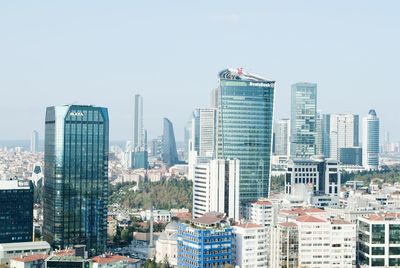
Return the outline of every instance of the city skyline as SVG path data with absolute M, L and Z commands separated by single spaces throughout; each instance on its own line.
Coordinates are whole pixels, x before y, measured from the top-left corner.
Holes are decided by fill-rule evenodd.
M 216 73 L 225 67 L 241 67 L 277 81 L 275 119 L 290 116 L 290 86 L 295 83 L 305 81 L 318 84 L 318 107 L 324 113 L 346 113 L 363 114 L 370 109 L 375 109 L 380 115 L 382 132 L 389 130 L 392 140 L 400 140 L 400 132 L 392 109 L 397 98 L 387 98 L 395 92 L 395 68 L 400 57 L 397 48 L 399 44 L 397 8 L 400 4 L 391 0 L 382 5 L 369 1 L 337 1 L 333 4 L 310 1 L 293 2 L 287 3 L 255 3 L 251 6 L 241 5 L 227 7 L 222 3 L 214 3 L 214 9 L 208 9 L 205 4 L 160 3 L 161 9 L 152 10 L 150 5 L 127 3 L 118 6 L 101 3 L 95 6 L 83 3 L 80 10 L 58 3 L 47 6 L 28 4 L 1 4 L 0 23 L 10 27 L 2 29 L 4 40 L 0 45 L 2 60 L 0 67 L 3 77 L 0 81 L 0 92 L 7 97 L 0 108 L 0 120 L 3 125 L 0 140 L 29 139 L 31 132 L 36 129 L 43 138 L 44 130 L 43 117 L 47 106 L 78 102 L 82 104 L 90 103 L 110 108 L 110 140 L 131 140 L 132 99 L 135 94 L 141 94 L 146 100 L 144 115 L 150 141 L 162 133 L 162 117 L 168 117 L 174 122 L 177 140 L 182 142 L 185 123 L 194 107 L 209 107 L 209 92 L 218 85 Z M 271 34 L 255 37 L 246 33 L 249 28 Z M 236 38 L 236 32 L 244 33 L 242 38 Z M 151 11 L 154 16 L 146 17 L 146 13 Z M 204 40 L 213 39 L 212 44 Z M 208 54 L 196 52 L 205 50 Z

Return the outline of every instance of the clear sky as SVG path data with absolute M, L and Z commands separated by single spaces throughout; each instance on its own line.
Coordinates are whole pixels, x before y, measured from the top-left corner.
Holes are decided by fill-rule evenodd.
M 352 0 L 323 1 L 319 0 L 267 1 L 214 1 L 166 0 L 154 1 L 0 1 L 0 139 L 29 139 L 32 130 L 37 129 L 43 139 L 45 110 L 47 106 L 75 103 L 109 107 L 111 140 L 131 139 L 133 94 L 138 93 L 144 97 L 144 120 L 150 139 L 162 133 L 162 117 L 167 117 L 174 123 L 176 139 L 183 140 L 183 128 L 193 107 L 208 107 L 209 91 L 217 85 L 217 72 L 227 67 L 243 67 L 248 71 L 276 80 L 276 117 L 288 117 L 290 110 L 290 84 L 301 81 L 318 82 L 318 109 L 328 113 L 357 113 L 364 116 L 370 108 L 375 108 L 381 120 L 382 130 L 389 130 L 393 140 L 400 140 L 400 126 L 398 117 L 400 56 L 400 1 Z

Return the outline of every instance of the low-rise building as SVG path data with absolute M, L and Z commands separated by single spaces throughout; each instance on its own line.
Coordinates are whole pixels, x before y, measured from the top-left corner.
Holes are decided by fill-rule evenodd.
M 165 230 L 161 234 L 156 242 L 156 261 L 159 263 L 163 262 L 167 260 L 169 264 L 173 266 L 177 266 L 177 240 L 178 242 L 177 236 L 179 225 L 175 222 L 171 222 L 166 226 Z
M 45 266 L 45 259 L 49 256 L 46 254 L 32 254 L 34 255 L 30 255 L 15 257 L 11 258 L 10 263 L 10 268 L 44 268 Z
M 123 256 L 115 255 L 100 255 L 102 256 L 97 256 L 92 259 L 92 268 L 137 268 L 142 267 L 142 262 L 139 260 L 134 259 Z
M 51 248 L 49 243 L 45 242 L 22 242 L 18 243 L 10 243 L 0 244 L 0 266 L 5 265 L 6 267 L 10 265 L 10 259 L 14 257 L 26 256 L 30 255 L 39 254 L 49 254 Z

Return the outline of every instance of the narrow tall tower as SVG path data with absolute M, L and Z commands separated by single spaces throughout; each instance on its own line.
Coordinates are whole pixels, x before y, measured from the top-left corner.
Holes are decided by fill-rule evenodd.
M 316 154 L 317 116 L 317 84 L 313 83 L 297 83 L 292 85 L 291 92 L 291 155 L 294 157 L 309 158 Z
M 31 137 L 30 150 L 32 153 L 36 153 L 38 150 L 39 135 L 37 131 L 35 129 L 32 133 Z
M 136 151 L 144 151 L 144 139 L 143 118 L 143 99 L 141 95 L 137 94 L 134 97 L 134 115 L 133 142 L 133 149 Z
M 362 137 L 363 135 L 362 144 L 362 157 L 363 167 L 368 170 L 377 170 L 379 167 L 379 137 L 380 137 L 379 133 L 379 129 L 380 123 L 375 110 L 371 109 L 366 117 L 363 118 L 363 130 Z
M 168 119 L 164 117 L 163 126 L 163 148 L 162 157 L 163 161 L 166 165 L 170 167 L 178 163 L 179 162 L 178 157 L 176 146 L 176 142 L 175 139 L 173 126 L 172 122 Z

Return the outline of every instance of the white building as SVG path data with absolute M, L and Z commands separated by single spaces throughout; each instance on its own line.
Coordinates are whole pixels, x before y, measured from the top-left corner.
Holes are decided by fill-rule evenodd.
M 217 160 L 212 160 L 207 164 L 201 164 L 196 166 L 195 169 L 193 188 L 193 217 L 197 218 L 208 212 L 217 212 L 226 213 L 228 217 L 238 221 L 239 217 L 239 171 L 240 164 L 239 160 L 229 160 L 215 159 Z
M 276 210 L 273 205 L 273 203 L 267 200 L 261 199 L 258 201 L 254 202 L 249 205 L 249 220 L 253 223 L 262 226 L 269 227 L 274 224 L 275 224 L 276 220 Z
M 376 214 L 363 218 L 359 218 L 358 225 L 358 235 L 359 239 L 358 256 L 360 267 L 375 267 L 379 268 L 390 267 L 400 267 L 400 214 L 396 213 L 387 213 L 385 214 Z
M 9 267 L 10 263 L 10 259 L 14 257 L 18 257 L 37 254 L 49 254 L 50 250 L 50 245 L 46 242 L 22 242 L 20 243 L 8 243 L 0 244 L 0 266 L 4 265 Z
M 362 135 L 362 157 L 363 167 L 368 170 L 377 170 L 379 167 L 379 152 L 380 148 L 379 131 L 380 124 L 379 123 L 379 119 L 376 113 L 372 108 L 369 112 L 368 116 L 364 117 L 362 127 L 363 128 Z
M 166 226 L 165 230 L 161 234 L 156 242 L 156 262 L 160 263 L 166 261 L 164 260 L 168 260 L 168 263 L 173 266 L 177 266 L 177 238 L 178 226 L 175 222 L 171 222 Z
M 153 218 L 155 222 L 170 222 L 171 220 L 171 212 L 166 210 L 153 210 Z M 144 221 L 149 221 L 151 218 L 151 210 L 148 210 L 140 212 L 141 219 Z
M 298 231 L 297 224 L 293 222 L 283 222 L 278 224 L 271 229 L 271 240 L 269 254 L 269 261 L 270 267 L 279 268 L 283 267 L 288 268 L 299 268 L 298 249 Z
M 44 262 L 48 255 L 44 254 L 33 254 L 35 255 L 22 256 L 18 257 L 14 257 L 10 259 L 10 263 L 9 267 L 12 268 L 44 268 L 45 266 Z
M 289 222 L 279 224 L 274 228 L 272 237 L 271 262 L 279 265 L 271 267 L 294 267 L 321 268 L 354 268 L 356 264 L 356 239 L 357 235 L 356 230 L 356 225 L 342 220 L 327 220 L 309 215 L 302 215 Z M 291 260 L 292 266 L 280 266 L 279 262 L 287 260 L 287 256 L 292 256 Z M 292 235 L 292 240 L 286 237 Z M 288 228 L 290 228 L 291 233 L 288 233 Z M 282 248 L 283 244 L 286 248 Z M 278 235 L 284 237 L 277 237 Z
M 267 239 L 268 233 L 268 228 L 263 226 L 252 223 L 246 223 L 234 226 L 233 225 L 233 230 L 235 241 L 235 264 L 241 268 L 268 267 L 268 248 L 269 244 Z
M 344 148 L 355 147 L 359 146 L 359 116 L 352 114 L 330 114 L 330 130 L 329 134 L 330 152 L 330 158 L 334 159 L 339 160 L 339 156 L 340 148 Z
M 200 108 L 199 111 L 199 118 L 200 122 L 199 127 L 199 155 L 204 156 L 212 156 L 214 155 L 216 136 L 216 120 L 217 110 L 212 108 Z

